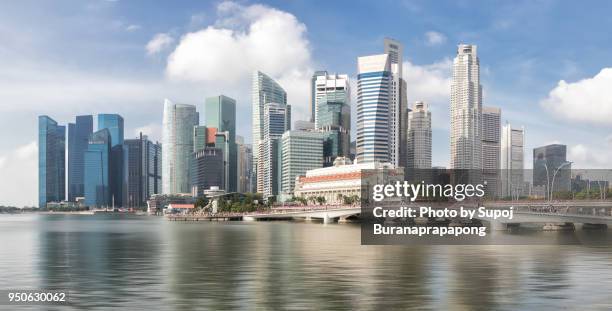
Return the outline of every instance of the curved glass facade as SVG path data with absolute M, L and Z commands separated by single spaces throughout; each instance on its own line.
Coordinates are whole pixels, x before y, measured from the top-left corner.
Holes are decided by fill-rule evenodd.
M 190 181 L 189 166 L 191 154 L 194 150 L 193 142 L 194 126 L 198 125 L 199 121 L 199 116 L 194 105 L 176 104 L 166 99 L 164 105 L 162 135 L 162 192 L 165 194 L 190 193 Z

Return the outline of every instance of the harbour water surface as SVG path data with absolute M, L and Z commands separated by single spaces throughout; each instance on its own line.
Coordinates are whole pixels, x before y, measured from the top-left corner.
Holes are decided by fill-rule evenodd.
M 62 288 L 70 290 L 72 305 L 68 307 L 33 306 L 29 307 L 0 306 L 4 310 L 88 309 L 93 310 L 203 310 L 250 309 L 271 310 L 383 310 L 406 309 L 435 310 L 551 310 L 555 309 L 612 310 L 612 245 L 593 246 L 573 245 L 511 245 L 361 246 L 359 225 L 276 222 L 183 223 L 166 221 L 160 217 L 108 215 L 0 215 L 0 289 Z M 541 235 L 554 235 L 558 232 L 542 232 Z

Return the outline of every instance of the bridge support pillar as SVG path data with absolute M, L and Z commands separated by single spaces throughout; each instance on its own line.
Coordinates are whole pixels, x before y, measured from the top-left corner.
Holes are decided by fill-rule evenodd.
M 327 213 L 325 213 L 323 219 L 324 224 L 334 223 L 334 219 L 329 217 L 329 214 Z
M 575 230 L 575 228 L 574 223 L 571 223 L 568 222 L 564 223 L 548 223 L 543 226 L 543 230 L 548 231 L 559 231 L 566 230 L 571 231 Z
M 585 223 L 582 225 L 582 229 L 585 230 L 607 230 L 608 227 L 607 224 L 599 224 Z
M 520 223 L 503 223 L 499 221 L 492 221 L 490 222 L 491 226 L 491 230 L 494 231 L 504 231 L 514 229 L 520 227 Z

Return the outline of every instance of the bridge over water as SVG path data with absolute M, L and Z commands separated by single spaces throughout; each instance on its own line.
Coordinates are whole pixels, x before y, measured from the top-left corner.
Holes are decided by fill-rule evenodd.
M 501 219 L 495 220 L 484 218 L 479 218 L 480 220 L 505 224 L 544 223 L 573 223 L 595 225 L 612 225 L 612 201 L 557 201 L 553 202 L 535 201 L 520 201 L 514 202 L 500 201 L 482 203 L 487 209 L 508 209 L 512 206 L 514 210 L 512 219 Z M 243 221 L 294 219 L 318 219 L 326 223 L 361 215 L 361 210 L 360 206 L 314 206 L 283 208 L 276 208 L 270 213 L 256 213 L 243 215 Z

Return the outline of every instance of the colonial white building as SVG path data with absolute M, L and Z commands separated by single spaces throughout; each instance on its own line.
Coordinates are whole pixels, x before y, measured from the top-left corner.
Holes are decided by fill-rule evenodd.
M 297 176 L 294 193 L 294 197 L 303 197 L 307 198 L 321 196 L 325 197 L 327 204 L 343 204 L 343 198 L 339 195 L 346 196 L 356 196 L 361 199 L 361 191 L 362 179 L 368 176 L 363 175 L 367 170 L 386 169 L 390 169 L 399 179 L 403 180 L 403 168 L 398 169 L 390 163 L 371 162 L 352 164 L 349 158 L 339 157 L 334 162 L 334 166 L 316 169 L 307 171 L 305 176 Z

